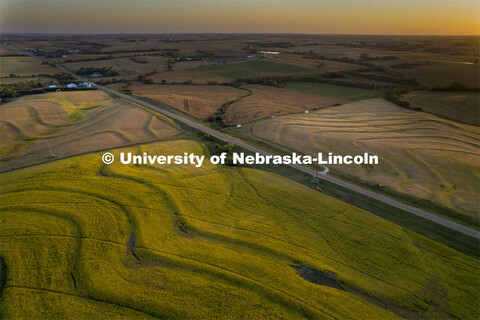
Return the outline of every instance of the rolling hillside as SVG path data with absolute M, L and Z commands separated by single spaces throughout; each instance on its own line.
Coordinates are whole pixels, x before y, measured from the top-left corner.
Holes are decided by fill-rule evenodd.
M 480 158 L 477 127 L 472 126 L 441 118 L 430 114 L 403 109 L 382 99 L 370 99 L 312 112 L 308 114 L 294 114 L 257 122 L 243 129 L 250 137 L 283 146 L 308 154 L 315 154 L 319 152 L 356 155 L 366 152 L 377 155 L 381 158 L 377 166 L 344 165 L 330 166 L 334 171 L 368 183 L 379 188 L 389 188 L 400 193 L 427 200 L 457 211 L 459 219 L 474 222 L 478 207 L 478 181 L 479 173 L 477 164 Z
M 1 174 L 0 257 L 0 313 L 4 318 L 162 318 L 284 318 L 288 319 L 377 318 L 450 318 L 473 319 L 478 313 L 478 261 L 358 209 L 279 176 L 252 169 L 207 165 L 198 169 L 187 166 L 126 166 L 116 163 L 106 167 L 100 161 L 101 154 L 89 154 Z M 201 143 L 183 140 L 132 147 L 121 151 L 171 154 L 189 152 L 204 153 Z

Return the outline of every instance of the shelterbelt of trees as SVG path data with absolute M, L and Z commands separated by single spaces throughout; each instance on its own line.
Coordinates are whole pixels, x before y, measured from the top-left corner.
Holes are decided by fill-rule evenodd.
M 40 80 L 26 80 L 10 84 L 0 84 L 0 93 L 1 103 L 6 102 L 12 99 L 22 95 L 22 93 L 29 91 L 36 88 L 40 88 L 44 86 L 44 82 Z

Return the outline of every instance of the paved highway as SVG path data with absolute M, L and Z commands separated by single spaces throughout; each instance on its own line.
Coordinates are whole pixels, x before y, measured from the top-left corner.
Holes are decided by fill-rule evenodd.
M 429 213 L 425 211 L 400 202 L 388 197 L 365 189 L 336 178 L 326 175 L 326 170 L 317 177 L 369 197 L 415 215 L 431 221 L 446 227 L 477 239 L 480 239 L 480 233 L 473 229 Z M 255 153 L 259 153 L 265 155 L 269 155 L 269 153 L 210 128 L 196 122 L 187 119 L 177 114 L 173 113 L 151 104 L 131 96 L 126 95 L 113 90 L 107 87 L 94 84 L 94 86 L 113 95 L 133 102 L 148 108 L 185 124 L 198 130 L 238 146 Z M 317 172 L 309 168 L 300 165 L 292 164 L 289 166 L 312 176 L 317 176 Z M 64 68 L 63 66 L 57 65 L 59 69 L 74 76 L 78 79 L 84 81 L 88 81 L 77 76 Z

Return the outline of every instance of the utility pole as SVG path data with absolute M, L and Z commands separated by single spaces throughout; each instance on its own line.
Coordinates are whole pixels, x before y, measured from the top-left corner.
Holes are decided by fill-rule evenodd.
M 54 157 L 50 144 L 48 144 L 49 150 L 50 150 L 51 158 L 55 158 Z

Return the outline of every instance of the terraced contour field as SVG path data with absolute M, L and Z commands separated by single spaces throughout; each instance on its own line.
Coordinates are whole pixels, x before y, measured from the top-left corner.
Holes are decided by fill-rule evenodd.
M 370 99 L 316 111 L 308 114 L 292 115 L 257 122 L 249 130 L 252 137 L 271 142 L 308 154 L 314 154 L 318 152 L 357 155 L 365 152 L 378 155 L 380 159 L 379 164 L 375 166 L 341 165 L 329 167 L 342 174 L 351 176 L 378 186 L 384 186 L 399 192 L 423 199 L 427 199 L 474 219 L 478 208 L 480 147 L 478 127 L 468 125 L 440 118 L 434 115 L 404 109 L 380 99 Z
M 125 166 L 117 163 L 105 167 L 100 160 L 100 154 L 89 154 L 1 174 L 0 247 L 0 313 L 3 318 L 162 318 L 286 318 L 290 319 L 375 318 L 451 318 L 472 319 L 479 315 L 478 261 L 394 225 L 368 213 L 278 176 L 251 169 L 206 165 L 198 169 L 188 166 Z M 202 154 L 202 145 L 191 141 L 173 141 L 125 149 L 124 151 L 172 154 L 188 151 Z
M 101 91 L 84 91 L 82 92 L 57 92 L 23 97 L 13 102 L 0 106 L 1 154 L 1 170 L 6 171 L 25 166 L 47 161 L 53 158 L 60 158 L 115 147 L 172 138 L 180 133 L 169 119 L 152 114 L 138 107 L 119 99 L 112 99 L 105 93 Z

